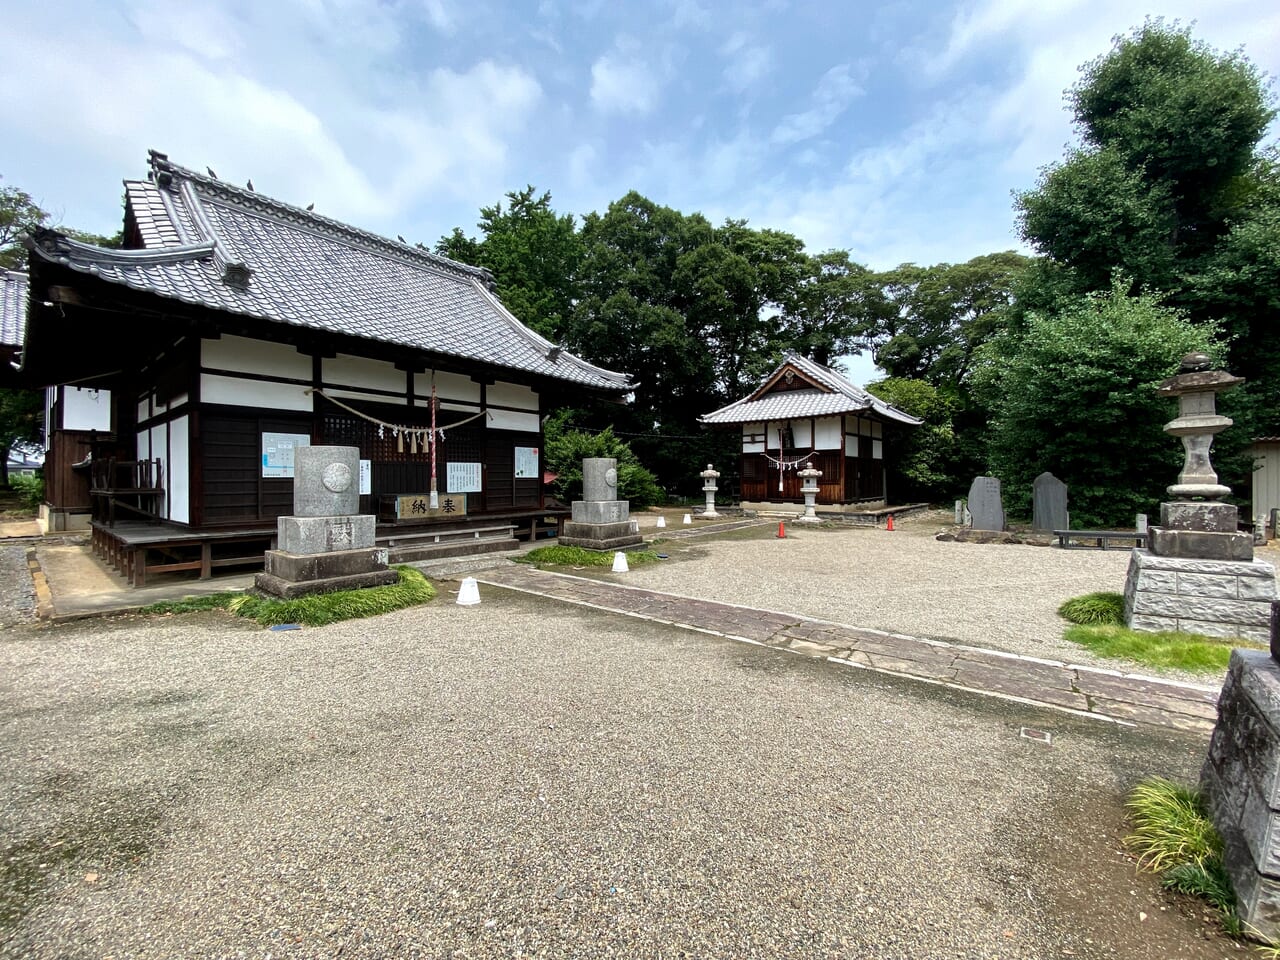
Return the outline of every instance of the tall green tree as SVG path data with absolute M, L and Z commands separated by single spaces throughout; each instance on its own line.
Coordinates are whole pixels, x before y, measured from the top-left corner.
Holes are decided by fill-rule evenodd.
M 862 352 L 870 338 L 873 318 L 868 314 L 871 297 L 879 305 L 879 288 L 875 282 L 876 275 L 866 267 L 852 261 L 847 251 L 831 250 L 808 258 L 803 273 L 782 301 L 784 305 L 781 335 L 795 351 L 828 367 L 839 357 Z
M 1028 515 L 1033 477 L 1048 469 L 1070 486 L 1072 521 L 1078 526 L 1131 525 L 1135 512 L 1152 512 L 1181 465 L 1181 448 L 1162 432 L 1175 413 L 1168 400 L 1156 395 L 1157 383 L 1177 372 L 1182 356 L 1201 349 L 1221 358 L 1223 349 L 1211 325 L 1193 324 L 1179 311 L 1161 304 L 1155 295 L 1128 296 L 1128 283 L 1120 278 L 1110 291 L 1087 294 L 1062 304 L 1052 313 L 1030 315 L 1023 333 L 1004 332 L 981 349 L 974 384 L 991 415 L 990 466 L 1003 481 L 1011 513 Z
M 583 246 L 572 214 L 558 214 L 552 209 L 550 192 L 538 194 L 531 184 L 522 190 L 506 193 L 505 200 L 481 209 L 478 225 L 482 239 L 469 238 L 459 227 L 438 241 L 434 251 L 466 263 L 487 268 L 495 275 L 498 296 L 517 318 L 553 341 L 561 338 L 577 298 L 577 280 L 583 254 Z
M 1225 408 L 1238 424 L 1217 439 L 1225 480 L 1243 494 L 1251 476 L 1251 463 L 1233 456 L 1255 435 L 1280 429 L 1280 272 L 1274 266 L 1280 246 L 1280 201 L 1274 153 L 1259 146 L 1274 113 L 1272 93 L 1260 72 L 1238 52 L 1222 54 L 1194 39 L 1188 29 L 1155 20 L 1116 40 L 1110 51 L 1083 67 L 1081 79 L 1068 94 L 1082 142 L 1063 162 L 1047 168 L 1036 187 L 1016 196 L 1023 237 L 1045 256 L 1045 263 L 1030 273 L 1021 298 L 1024 310 L 1052 311 L 1056 301 L 1069 306 L 1080 293 L 1110 290 L 1113 276 L 1125 276 L 1131 292 L 1146 291 L 1208 328 L 1219 324 L 1230 344 L 1223 363 L 1249 383 L 1228 397 Z
M 49 217 L 48 213 L 39 207 L 28 193 L 15 187 L 0 187 L 0 269 L 25 269 L 26 252 L 19 242 L 21 235 L 30 229 L 47 224 Z

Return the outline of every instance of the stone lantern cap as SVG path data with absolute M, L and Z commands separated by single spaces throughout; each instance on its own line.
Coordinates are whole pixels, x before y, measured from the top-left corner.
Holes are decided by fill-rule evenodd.
M 720 472 L 714 470 L 712 464 L 709 462 L 705 471 L 700 472 L 699 476 L 705 479 L 716 479 L 721 475 Z
M 822 476 L 822 471 L 815 469 L 810 462 L 804 469 L 798 471 L 797 475 L 804 478 L 814 478 Z
M 1212 362 L 1208 355 L 1201 353 L 1190 353 L 1183 358 L 1179 373 L 1158 385 L 1157 393 L 1162 396 L 1178 396 L 1191 393 L 1220 392 L 1244 382 L 1244 378 L 1236 377 L 1224 371 L 1210 369 Z

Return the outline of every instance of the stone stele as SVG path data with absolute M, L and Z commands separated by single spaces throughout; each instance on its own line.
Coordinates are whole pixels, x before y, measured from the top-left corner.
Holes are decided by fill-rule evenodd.
M 999 479 L 993 477 L 979 476 L 972 482 L 968 498 L 968 509 L 972 518 L 972 528 L 976 530 L 1003 531 L 1005 527 L 1005 518 L 1001 496 L 1001 487 Z
M 1033 480 L 1033 530 L 1045 532 L 1069 529 L 1068 500 L 1068 486 L 1047 470 Z
M 298 448 L 295 454 L 294 514 L 277 518 L 277 549 L 266 552 L 263 571 L 255 579 L 256 586 L 266 592 L 288 598 L 314 593 L 395 583 L 399 574 L 387 568 L 387 550 L 375 548 L 376 517 L 359 513 L 358 473 L 359 451 L 355 446 L 315 446 Z
M 617 498 L 617 460 L 612 458 L 585 458 L 583 462 L 583 479 L 584 499 L 571 502 L 571 520 L 564 521 L 559 544 L 601 551 L 626 549 L 644 543 L 636 524 L 629 519 L 629 502 Z

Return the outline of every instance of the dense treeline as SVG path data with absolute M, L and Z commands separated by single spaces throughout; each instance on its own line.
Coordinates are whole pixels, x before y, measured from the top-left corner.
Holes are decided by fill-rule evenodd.
M 1004 480 L 1014 512 L 1029 512 L 1030 480 L 1049 469 L 1071 486 L 1073 518 L 1085 524 L 1130 522 L 1135 510 L 1152 511 L 1180 465 L 1180 450 L 1160 429 L 1173 410 L 1151 392 L 1191 349 L 1207 350 L 1250 383 L 1223 403 L 1239 425 L 1219 439 L 1216 461 L 1225 481 L 1245 493 L 1253 463 L 1240 454 L 1252 436 L 1280 428 L 1280 178 L 1275 151 L 1260 144 L 1274 113 L 1265 79 L 1241 54 L 1218 54 L 1177 26 L 1150 20 L 1086 67 L 1069 96 L 1081 142 L 1015 200 L 1022 236 L 1038 257 L 998 252 L 963 262 L 872 271 L 841 250 L 811 254 L 798 237 L 732 220 L 716 225 L 633 193 L 580 220 L 552 209 L 550 195 L 529 187 L 482 211 L 477 238 L 457 229 L 436 244 L 437 251 L 493 270 L 503 299 L 538 331 L 596 363 L 633 374 L 638 386 L 629 407 L 575 410 L 563 422 L 589 430 L 611 425 L 671 492 L 691 492 L 698 465 L 710 459 L 731 472 L 737 459 L 737 437 L 699 430 L 696 417 L 746 393 L 788 347 L 825 364 L 868 350 L 887 376 L 872 391 L 924 419 L 924 427 L 893 438 L 894 496 L 939 501 L 963 494 L 975 473 L 991 471 Z

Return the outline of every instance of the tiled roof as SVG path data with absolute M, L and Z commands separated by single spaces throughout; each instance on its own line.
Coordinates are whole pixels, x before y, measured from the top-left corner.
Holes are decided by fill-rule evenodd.
M 0 346 L 21 347 L 25 339 L 28 298 L 28 279 L 25 273 L 0 269 Z
M 626 393 L 631 386 L 628 375 L 606 370 L 559 349 L 514 318 L 489 289 L 493 278 L 487 272 L 403 243 L 398 243 L 178 166 L 152 151 L 150 180 L 126 183 L 127 204 L 146 246 L 141 250 L 109 250 L 87 245 L 50 231 L 37 232 L 30 244 L 37 255 L 112 283 L 183 302 L 280 323 L 360 337 L 489 364 L 612 393 Z
M 782 363 L 763 379 L 759 388 L 749 396 L 699 418 L 701 422 L 708 424 L 732 424 L 871 411 L 887 419 L 910 425 L 919 425 L 922 421 L 898 409 L 848 381 L 833 370 L 788 350 Z M 789 366 L 820 386 L 815 388 L 766 391 L 770 384 Z

